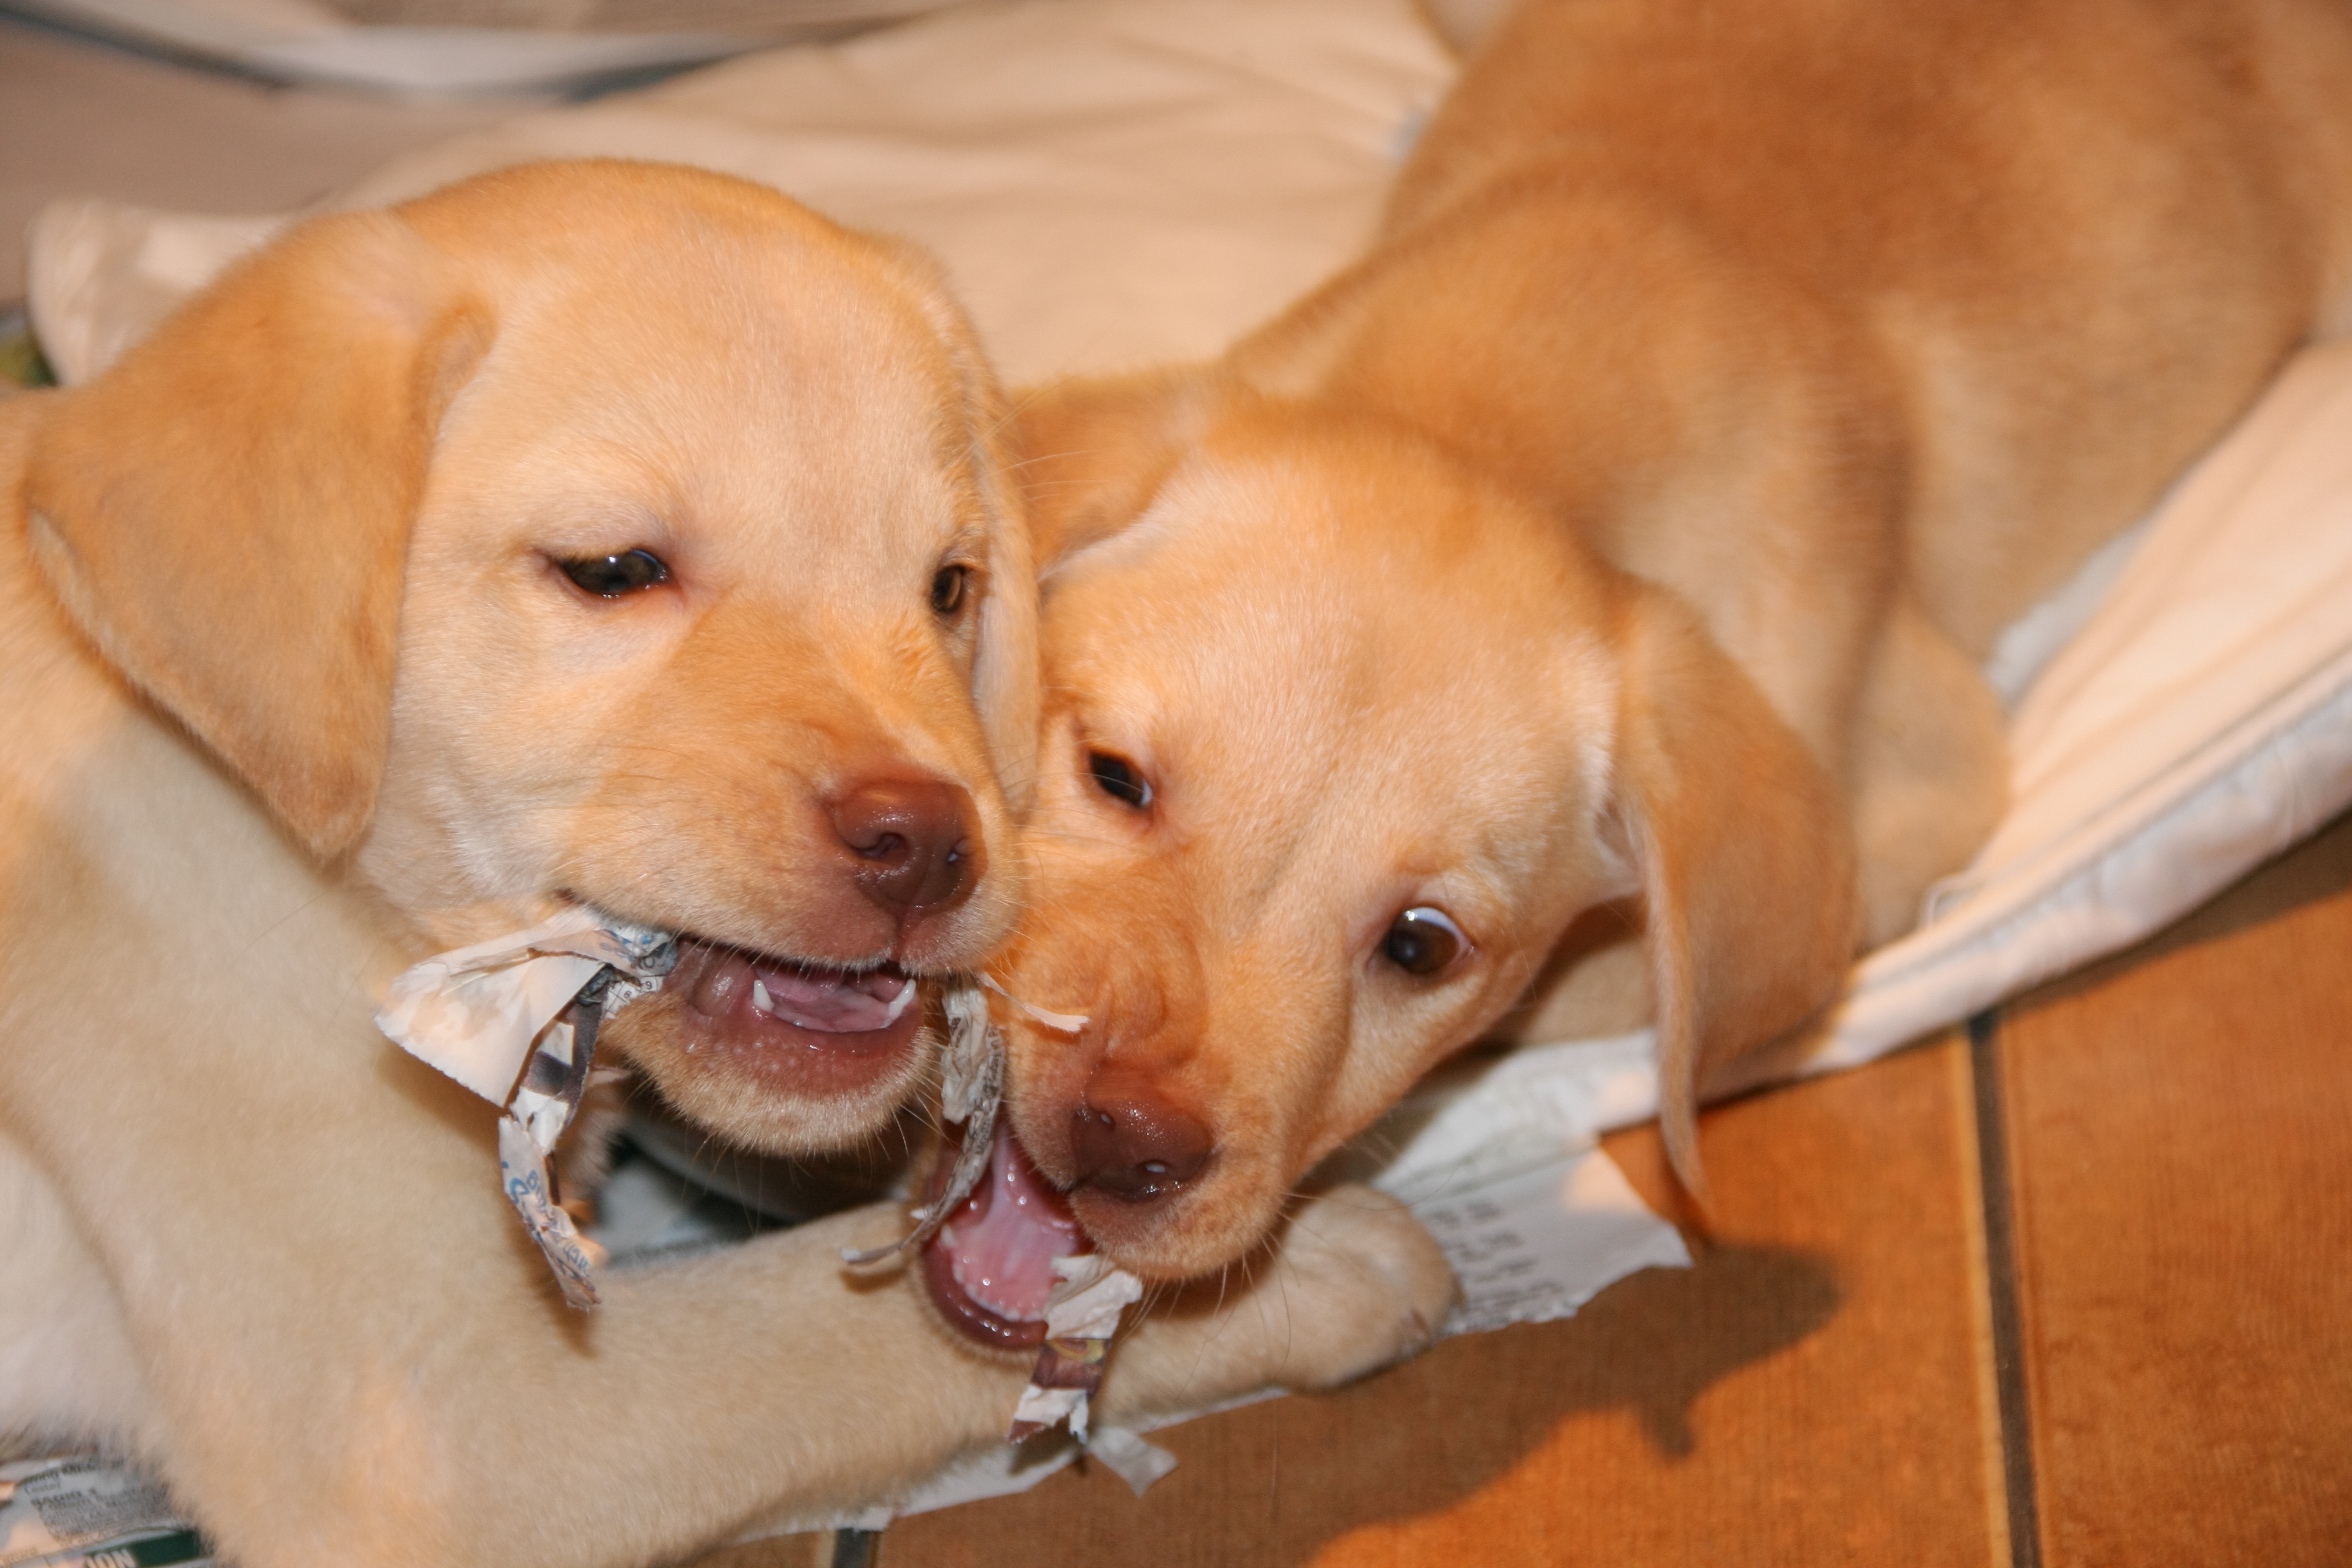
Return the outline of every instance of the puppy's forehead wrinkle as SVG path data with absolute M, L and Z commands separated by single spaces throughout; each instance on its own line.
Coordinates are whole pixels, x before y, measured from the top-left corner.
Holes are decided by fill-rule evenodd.
M 696 489 L 693 500 L 755 521 L 774 516 L 777 500 L 798 492 L 836 529 L 854 529 L 885 543 L 904 536 L 908 514 L 938 516 L 942 531 L 971 519 L 984 530 L 995 522 L 974 456 L 980 416 L 973 387 L 931 339 L 921 312 L 838 284 L 801 298 L 751 268 L 749 279 L 725 276 L 683 287 L 674 275 L 636 290 L 586 285 L 527 292 L 502 306 L 498 341 L 461 404 L 494 401 L 524 417 L 494 423 L 559 471 L 583 448 L 628 456 L 653 479 Z M 843 363 L 857 363 L 859 375 L 841 375 Z

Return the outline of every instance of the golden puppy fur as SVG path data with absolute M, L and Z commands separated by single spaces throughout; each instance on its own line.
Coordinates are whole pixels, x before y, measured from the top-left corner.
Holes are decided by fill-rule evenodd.
M 1022 995 L 1097 1020 L 1079 1041 L 1024 1027 L 1014 1047 L 1017 1130 L 1102 1244 L 1147 1274 L 1212 1268 L 1254 1241 L 1304 1171 L 1541 982 L 1509 1028 L 1523 1037 L 1658 1024 L 1669 1146 L 1695 1183 L 1694 1101 L 1756 1079 L 1801 1042 L 1856 950 L 1907 929 L 1929 881 L 1965 864 L 2002 806 L 2001 714 L 1976 671 L 1999 630 L 2148 506 L 2305 336 L 2352 317 L 2352 10 L 2330 0 L 1533 0 L 1495 24 L 1410 160 L 1370 255 L 1208 368 L 1047 390 L 1023 415 L 1044 574 L 1046 696 L 1031 904 L 1008 974 Z M 1170 1146 L 1199 1167 L 1181 1182 L 1105 1184 L 1090 1173 L 1119 1124 L 1137 1163 Z M 1391 936 L 1407 910 L 1433 910 L 1459 927 L 1459 952 L 1425 919 Z
M 761 1518 L 858 1503 L 1002 1431 L 1025 1372 L 959 1348 L 898 1279 L 845 1281 L 837 1249 L 896 1231 L 895 1213 L 869 1209 L 685 1265 L 608 1279 L 595 1313 L 570 1314 L 498 1190 L 490 1108 L 385 1043 L 369 1018 L 383 980 L 423 953 L 538 920 L 570 898 L 775 960 L 931 973 L 977 963 L 1003 932 L 1018 897 L 1004 779 L 1026 778 L 1035 715 L 1032 574 L 996 442 L 1003 414 L 968 329 L 920 258 L 841 231 L 769 191 L 684 170 L 607 163 L 509 171 L 391 211 L 320 218 L 244 264 L 89 387 L 0 403 L 0 697 L 11 726 L 0 778 L 0 1440 L 106 1444 L 152 1465 L 227 1557 L 242 1563 L 593 1564 L 664 1561 Z M 1363 1200 L 1328 1209 L 1288 1272 L 1225 1312 L 1154 1321 L 1123 1354 L 1110 1411 L 1348 1376 L 1418 1342 L 1432 1249 L 1402 1211 Z M 687 1001 L 667 993 L 609 1031 L 669 1098 L 733 1135 L 786 1150 L 837 1142 L 877 1127 L 928 1071 L 921 1045 L 804 1072 L 792 1050 L 694 1049 Z M 961 896 L 883 909 L 826 815 L 843 790 L 877 777 L 959 803 Z M 667 578 L 607 597 L 572 585 L 562 563 L 655 552 Z M 1305 1308 L 1329 1333 L 1298 1335 L 1286 1313 Z

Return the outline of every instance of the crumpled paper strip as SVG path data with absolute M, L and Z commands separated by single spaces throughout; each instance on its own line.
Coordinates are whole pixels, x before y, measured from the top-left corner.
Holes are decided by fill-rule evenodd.
M 599 1304 L 594 1277 L 605 1261 L 604 1250 L 593 1240 L 580 1235 L 570 1215 L 556 1202 L 545 1152 L 518 1119 L 506 1115 L 499 1122 L 500 1179 L 504 1192 L 545 1258 L 568 1305 L 584 1311 Z
M 1031 1377 L 1016 1405 L 1007 1441 L 1017 1443 L 1066 1419 L 1074 1438 L 1087 1442 L 1090 1395 L 1099 1388 L 1108 1351 L 1124 1309 L 1142 1297 L 1144 1282 L 1097 1253 L 1053 1258 L 1052 1267 L 1061 1279 L 1049 1293 L 1045 1320 L 1046 1338 Z
M 940 1196 L 912 1213 L 917 1226 L 898 1241 L 865 1249 L 843 1248 L 844 1263 L 861 1268 L 911 1252 L 927 1242 L 970 1195 L 986 1171 L 1003 1094 L 1006 1052 L 1003 1036 L 991 1020 L 983 986 L 1048 1028 L 1074 1034 L 1088 1021 L 1084 1016 L 1055 1013 L 1022 1002 L 985 975 L 951 985 L 942 1000 L 950 1035 L 942 1067 L 941 1109 L 944 1121 L 964 1127 L 957 1160 Z M 1097 1254 L 1055 1258 L 1051 1265 L 1060 1278 L 1047 1296 L 1046 1341 L 1013 1413 L 1007 1441 L 1015 1443 L 1066 1420 L 1075 1438 L 1087 1438 L 1089 1396 L 1098 1386 L 1121 1310 L 1142 1295 L 1143 1282 Z M 1138 1438 L 1120 1449 L 1154 1479 L 1173 1459 Z
M 583 906 L 573 906 L 538 926 L 427 958 L 394 979 L 374 1020 L 389 1039 L 494 1104 L 506 1105 L 536 1038 L 601 969 L 611 965 L 629 979 L 622 1003 L 656 989 L 676 962 L 675 942 L 670 934 L 613 919 Z M 619 1010 L 608 997 L 606 1013 Z
M 898 1240 L 866 1249 L 842 1248 L 841 1257 L 849 1267 L 866 1267 L 911 1252 L 929 1240 L 977 1186 L 986 1168 L 1003 1087 L 1005 1051 L 1002 1037 L 991 1024 L 985 1001 L 978 987 L 965 981 L 950 986 L 943 1001 L 950 1036 L 942 1064 L 941 1110 L 944 1120 L 965 1128 L 956 1163 L 938 1200 L 912 1211 L 916 1227 Z
M 602 1247 L 580 1233 L 559 1203 L 549 1159 L 577 1110 L 589 1080 L 596 1033 L 604 1016 L 660 986 L 677 957 L 673 936 L 573 907 L 539 926 L 426 959 L 394 979 L 375 1022 L 392 1041 L 503 1110 L 499 1127 L 501 1188 L 549 1264 L 568 1304 L 583 1311 L 597 1304 L 594 1273 L 605 1260 Z
M 899 1240 L 866 1249 L 843 1248 L 841 1257 L 850 1267 L 866 1267 L 912 1251 L 927 1242 L 975 1189 L 986 1169 L 1004 1084 L 1006 1051 L 1002 1034 L 992 1024 L 982 988 L 994 993 L 1043 1025 L 1063 1033 L 1076 1033 L 1088 1022 L 1087 1016 L 1055 1013 L 1021 1001 L 989 976 L 981 975 L 977 984 L 965 979 L 949 986 L 942 1000 L 950 1036 L 942 1064 L 941 1110 L 944 1121 L 964 1128 L 957 1160 L 940 1198 L 910 1212 L 917 1226 Z

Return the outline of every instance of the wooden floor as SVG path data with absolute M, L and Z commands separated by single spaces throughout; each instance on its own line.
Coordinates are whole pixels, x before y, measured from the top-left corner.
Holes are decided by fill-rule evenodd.
M 2352 1561 L 2352 819 L 2141 949 L 1878 1065 L 1718 1110 L 1704 1133 L 1720 1213 L 1696 1269 L 1636 1275 L 1569 1321 L 1450 1342 L 1425 1358 L 1335 1395 L 1282 1399 L 1160 1434 L 1183 1465 L 1139 1502 L 1108 1473 L 1064 1473 L 1028 1495 L 902 1521 L 867 1542 L 801 1538 L 719 1553 L 705 1568 L 877 1561 L 884 1568 L 1421 1568 L 1432 1564 L 1606 1564 L 1620 1568 L 1990 1565 L 2338 1564 Z M 1611 1140 L 1636 1185 L 1664 1195 L 1655 1137 L 1641 1130 Z

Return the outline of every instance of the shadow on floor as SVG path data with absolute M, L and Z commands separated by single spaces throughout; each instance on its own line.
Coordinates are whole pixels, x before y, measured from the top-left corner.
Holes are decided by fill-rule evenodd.
M 1074 1568 L 1115 1563 L 1125 1568 L 1247 1563 L 1257 1568 L 1307 1564 L 1330 1540 L 1349 1531 L 1448 1509 L 1519 1464 L 1567 1421 L 1620 1411 L 1633 1417 L 1660 1457 L 1677 1465 L 1700 1455 L 1706 1443 L 1693 1413 L 1708 1389 L 1737 1370 L 1781 1353 L 1823 1328 L 1840 1309 L 1841 1290 L 1827 1259 L 1791 1250 L 1720 1245 L 1702 1250 L 1693 1269 L 1650 1269 L 1612 1285 L 1570 1320 L 1464 1337 L 1371 1382 L 1328 1395 L 1291 1397 L 1158 1434 L 1185 1462 L 1139 1502 L 1103 1470 L 1053 1478 L 1031 1494 L 897 1521 L 881 1543 L 884 1568 Z M 1475 1390 L 1475 1420 L 1464 1420 L 1463 1390 Z
M 1691 1270 L 1653 1269 L 1633 1276 L 1590 1304 L 1559 1338 L 1577 1342 L 1547 1348 L 1545 1360 L 1558 1359 L 1565 1392 L 1575 1395 L 1560 1413 L 1623 1406 L 1633 1410 L 1661 1454 L 1687 1458 L 1696 1447 L 1690 1423 L 1692 1408 L 1708 1387 L 1731 1372 L 1791 1346 L 1828 1324 L 1841 1298 L 1829 1261 L 1799 1252 L 1720 1245 L 1699 1253 Z

